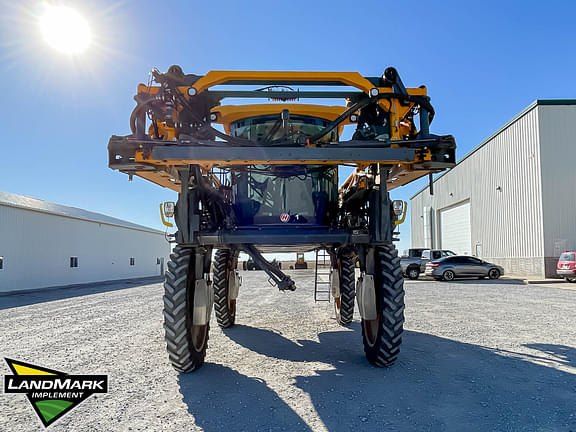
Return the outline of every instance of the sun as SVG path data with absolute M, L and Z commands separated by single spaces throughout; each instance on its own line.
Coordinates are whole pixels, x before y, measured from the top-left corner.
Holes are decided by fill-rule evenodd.
M 60 5 L 51 5 L 47 6 L 43 14 L 39 19 L 39 23 L 42 34 L 46 42 L 53 48 L 63 53 L 71 55 L 83 53 L 91 43 L 91 35 L 90 26 L 83 16 L 73 9 L 69 7 Z

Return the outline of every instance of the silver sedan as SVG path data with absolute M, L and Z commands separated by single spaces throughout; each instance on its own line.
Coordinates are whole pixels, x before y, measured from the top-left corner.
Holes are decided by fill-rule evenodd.
M 467 256 L 451 256 L 427 263 L 425 271 L 425 276 L 430 276 L 438 280 L 450 281 L 460 277 L 478 277 L 482 278 L 487 277 L 491 279 L 497 279 L 504 274 L 504 270 L 501 266 L 481 260 L 475 257 Z

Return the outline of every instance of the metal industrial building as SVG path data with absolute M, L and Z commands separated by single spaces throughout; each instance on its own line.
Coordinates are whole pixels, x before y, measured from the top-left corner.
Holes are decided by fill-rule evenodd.
M 163 274 L 170 248 L 163 232 L 100 214 L 0 191 L 0 292 L 15 291 L 76 284 L 154 276 Z
M 453 250 L 457 253 L 473 255 L 502 265 L 509 274 L 545 277 L 555 276 L 556 260 L 563 251 L 576 249 L 576 100 L 537 100 L 463 158 L 454 168 L 434 180 L 432 197 L 427 186 L 411 198 L 412 247 L 439 247 Z

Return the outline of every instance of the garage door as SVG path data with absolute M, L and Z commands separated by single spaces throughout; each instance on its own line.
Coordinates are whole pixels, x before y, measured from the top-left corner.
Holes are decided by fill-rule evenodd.
M 470 204 L 466 202 L 440 211 L 440 226 L 441 248 L 451 250 L 458 254 L 472 255 L 471 244 Z

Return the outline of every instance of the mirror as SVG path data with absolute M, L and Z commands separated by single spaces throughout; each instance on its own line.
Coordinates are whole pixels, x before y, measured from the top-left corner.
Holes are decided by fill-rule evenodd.
M 173 202 L 165 202 L 164 205 L 163 210 L 166 217 L 170 218 L 174 216 L 175 210 L 175 203 Z
M 394 215 L 401 215 L 403 212 L 404 206 L 404 202 L 401 200 L 394 200 L 392 203 L 394 213 L 396 214 Z

